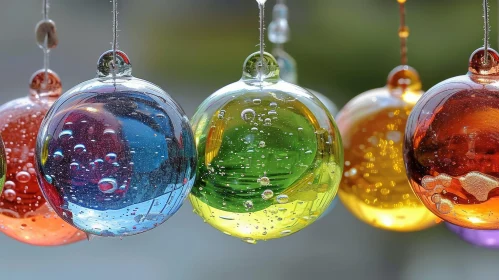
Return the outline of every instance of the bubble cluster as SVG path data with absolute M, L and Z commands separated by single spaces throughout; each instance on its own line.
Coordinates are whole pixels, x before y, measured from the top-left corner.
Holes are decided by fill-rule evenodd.
M 343 163 L 341 140 L 335 124 L 330 114 L 322 106 L 320 102 L 306 91 L 279 79 L 277 63 L 271 55 L 265 53 L 265 60 L 269 70 L 263 80 L 250 68 L 259 57 L 258 52 L 249 57 L 244 67 L 245 73 L 242 80 L 218 91 L 200 106 L 192 121 L 199 157 L 198 177 L 190 196 L 195 211 L 208 223 L 221 231 L 250 243 L 286 236 L 299 231 L 315 221 L 327 208 L 335 196 L 341 176 Z M 224 118 L 219 118 L 220 112 L 224 112 Z M 316 130 L 324 133 L 317 134 Z
M 99 78 L 82 83 L 63 95 L 55 104 L 42 125 L 42 129 L 37 141 L 37 161 L 40 172 L 39 179 L 44 193 L 59 216 L 69 223 L 90 234 L 102 236 L 120 236 L 137 234 L 152 229 L 164 222 L 179 209 L 193 184 L 196 172 L 197 157 L 192 132 L 187 118 L 176 102 L 162 90 L 153 84 L 132 77 L 130 62 L 124 53 L 118 52 L 118 66 L 116 70 L 111 69 L 109 52 L 105 52 L 99 62 Z

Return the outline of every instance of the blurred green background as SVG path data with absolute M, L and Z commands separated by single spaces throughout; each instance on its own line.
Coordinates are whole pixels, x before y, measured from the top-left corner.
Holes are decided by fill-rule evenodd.
M 182 279 L 287 279 L 440 279 L 496 279 L 499 272 L 499 252 L 475 248 L 461 241 L 442 226 L 415 233 L 393 233 L 372 228 L 358 221 L 340 205 L 330 214 L 306 230 L 289 237 L 252 246 L 217 232 L 192 213 L 191 207 L 187 201 L 178 214 L 156 230 L 126 239 L 99 239 L 59 248 L 43 248 L 31 247 L 0 236 L 0 279 L 80 280 L 95 279 L 145 279 L 149 280 Z M 217 89 L 240 78 L 243 60 L 258 48 L 258 12 L 255 0 L 121 0 L 120 5 L 120 46 L 132 59 L 134 76 L 152 81 L 167 90 L 184 108 L 190 117 L 199 103 Z M 396 0 L 289 0 L 292 40 L 285 48 L 298 62 L 300 84 L 323 93 L 342 106 L 350 99 L 361 92 L 384 85 L 389 71 L 399 64 L 398 7 Z M 408 24 L 412 30 L 409 40 L 409 64 L 419 71 L 426 89 L 451 76 L 466 74 L 469 55 L 483 44 L 482 0 L 407 0 Z M 106 0 L 52 0 L 51 17 L 57 22 L 61 45 L 51 53 L 51 68 L 60 74 L 66 89 L 95 76 L 96 62 L 101 53 L 111 46 L 111 3 Z M 0 0 L 0 67 L 1 103 L 28 94 L 27 85 L 31 74 L 42 66 L 42 53 L 35 44 L 33 30 L 41 15 L 41 0 Z M 492 47 L 497 47 L 499 9 L 495 0 L 491 5 Z M 273 0 L 267 2 L 267 23 L 270 22 Z

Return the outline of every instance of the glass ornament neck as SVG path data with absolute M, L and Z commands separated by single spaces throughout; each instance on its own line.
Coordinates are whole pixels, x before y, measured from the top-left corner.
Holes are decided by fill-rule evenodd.
M 401 65 L 393 69 L 388 76 L 387 87 L 389 91 L 392 95 L 400 98 L 410 103 L 414 103 L 418 100 L 421 95 L 422 91 L 422 83 L 419 75 L 417 71 L 413 68 L 407 65 Z
M 482 47 L 473 52 L 470 58 L 469 62 L 469 66 L 468 70 L 470 75 L 493 76 L 499 77 L 499 56 L 498 52 L 493 49 L 489 48 L 487 49 L 488 58 L 486 60 L 485 49 Z
M 273 11 L 273 19 L 269 26 L 268 31 L 268 37 L 270 42 L 274 43 L 277 47 L 289 41 L 290 39 L 290 30 L 288 22 L 288 7 L 284 4 L 275 4 Z
M 123 52 L 119 50 L 116 51 L 116 65 L 113 64 L 114 58 L 114 50 L 109 50 L 102 54 L 98 61 L 97 70 L 97 76 L 100 78 L 112 79 L 121 78 L 132 77 L 132 66 L 130 61 L 127 55 Z
M 35 100 L 45 99 L 50 100 L 54 100 L 58 98 L 62 93 L 62 85 L 61 81 L 59 77 L 56 73 L 51 70 L 46 71 L 44 68 L 35 72 L 32 76 L 30 80 L 30 97 Z
M 275 58 L 269 53 L 265 52 L 262 61 L 260 52 L 255 52 L 248 57 L 244 63 L 243 68 L 243 72 L 242 79 L 244 82 L 252 84 L 265 82 L 268 83 L 277 83 L 280 79 L 279 75 L 280 71 L 279 66 Z

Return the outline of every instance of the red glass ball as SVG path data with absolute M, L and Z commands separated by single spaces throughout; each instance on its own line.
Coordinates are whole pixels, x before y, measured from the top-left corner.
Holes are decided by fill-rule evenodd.
M 478 229 L 499 229 L 499 54 L 494 50 L 489 49 L 487 61 L 484 49 L 477 49 L 470 58 L 468 75 L 451 78 L 436 85 L 423 96 L 412 111 L 407 124 L 404 151 L 407 173 L 414 192 L 429 209 L 443 220 L 462 227 Z
M 31 245 L 46 246 L 52 246 L 68 244 L 82 240 L 86 238 L 86 234 L 69 225 L 58 216 L 46 201 L 37 182 L 34 158 L 36 139 L 42 120 L 54 101 L 60 96 L 62 88 L 61 83 L 57 75 L 51 71 L 47 73 L 47 82 L 45 83 L 45 71 L 40 70 L 34 74 L 30 87 L 30 95 L 26 97 L 17 99 L 7 103 L 0 107 L 0 133 L 5 142 L 7 163 L 7 170 L 5 187 L 0 198 L 0 231 L 17 240 Z

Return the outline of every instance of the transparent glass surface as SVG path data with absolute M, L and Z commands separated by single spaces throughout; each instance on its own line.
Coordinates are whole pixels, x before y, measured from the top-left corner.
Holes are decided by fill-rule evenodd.
M 336 195 L 343 165 L 343 152 L 340 137 L 334 120 L 318 99 L 302 88 L 280 80 L 277 62 L 270 54 L 265 54 L 265 70 L 258 71 L 260 56 L 257 52 L 247 59 L 242 80 L 222 88 L 202 103 L 192 121 L 199 157 L 198 176 L 190 197 L 195 210 L 206 222 L 225 233 L 242 239 L 250 243 L 286 236 L 301 230 L 316 220 L 328 207 Z
M 418 103 L 411 114 L 407 126 L 404 151 L 408 177 L 416 194 L 429 209 L 443 220 L 462 227 L 477 229 L 499 229 L 499 127 L 497 122 L 499 115 L 499 56 L 495 50 L 489 50 L 489 63 L 485 65 L 483 60 L 485 52 L 480 48 L 471 57 L 468 75 L 451 78 L 438 84 L 428 91 Z
M 0 132 L 5 141 L 7 160 L 7 171 L 5 188 L 0 197 L 0 231 L 20 242 L 40 246 L 53 246 L 70 244 L 85 239 L 87 235 L 63 221 L 48 204 L 43 195 L 36 178 L 35 157 L 36 138 L 43 118 L 56 99 L 60 96 L 62 88 L 59 77 L 51 71 L 47 73 L 47 83 L 42 87 L 45 82 L 45 70 L 40 70 L 33 75 L 30 85 L 30 95 L 9 102 L 0 107 Z
M 419 200 L 412 191 L 407 179 L 403 159 L 402 149 L 406 122 L 413 107 L 422 94 L 419 76 L 415 70 L 407 66 L 396 67 L 389 75 L 388 86 L 366 92 L 352 99 L 340 112 L 337 118 L 345 149 L 345 170 L 341 184 L 339 196 L 346 208 L 362 221 L 373 226 L 389 230 L 400 231 L 412 231 L 424 229 L 435 224 L 435 217 Z
M 190 190 L 195 178 L 197 159 L 192 131 L 187 117 L 177 103 L 160 88 L 146 81 L 132 77 L 129 60 L 123 52 L 117 53 L 116 71 L 112 66 L 112 52 L 107 52 L 99 59 L 98 78 L 83 83 L 68 91 L 57 100 L 45 118 L 38 137 L 36 154 L 39 173 L 38 178 L 45 196 L 57 213 L 67 222 L 88 233 L 101 236 L 119 236 L 137 234 L 154 228 L 164 222 L 179 209 Z

